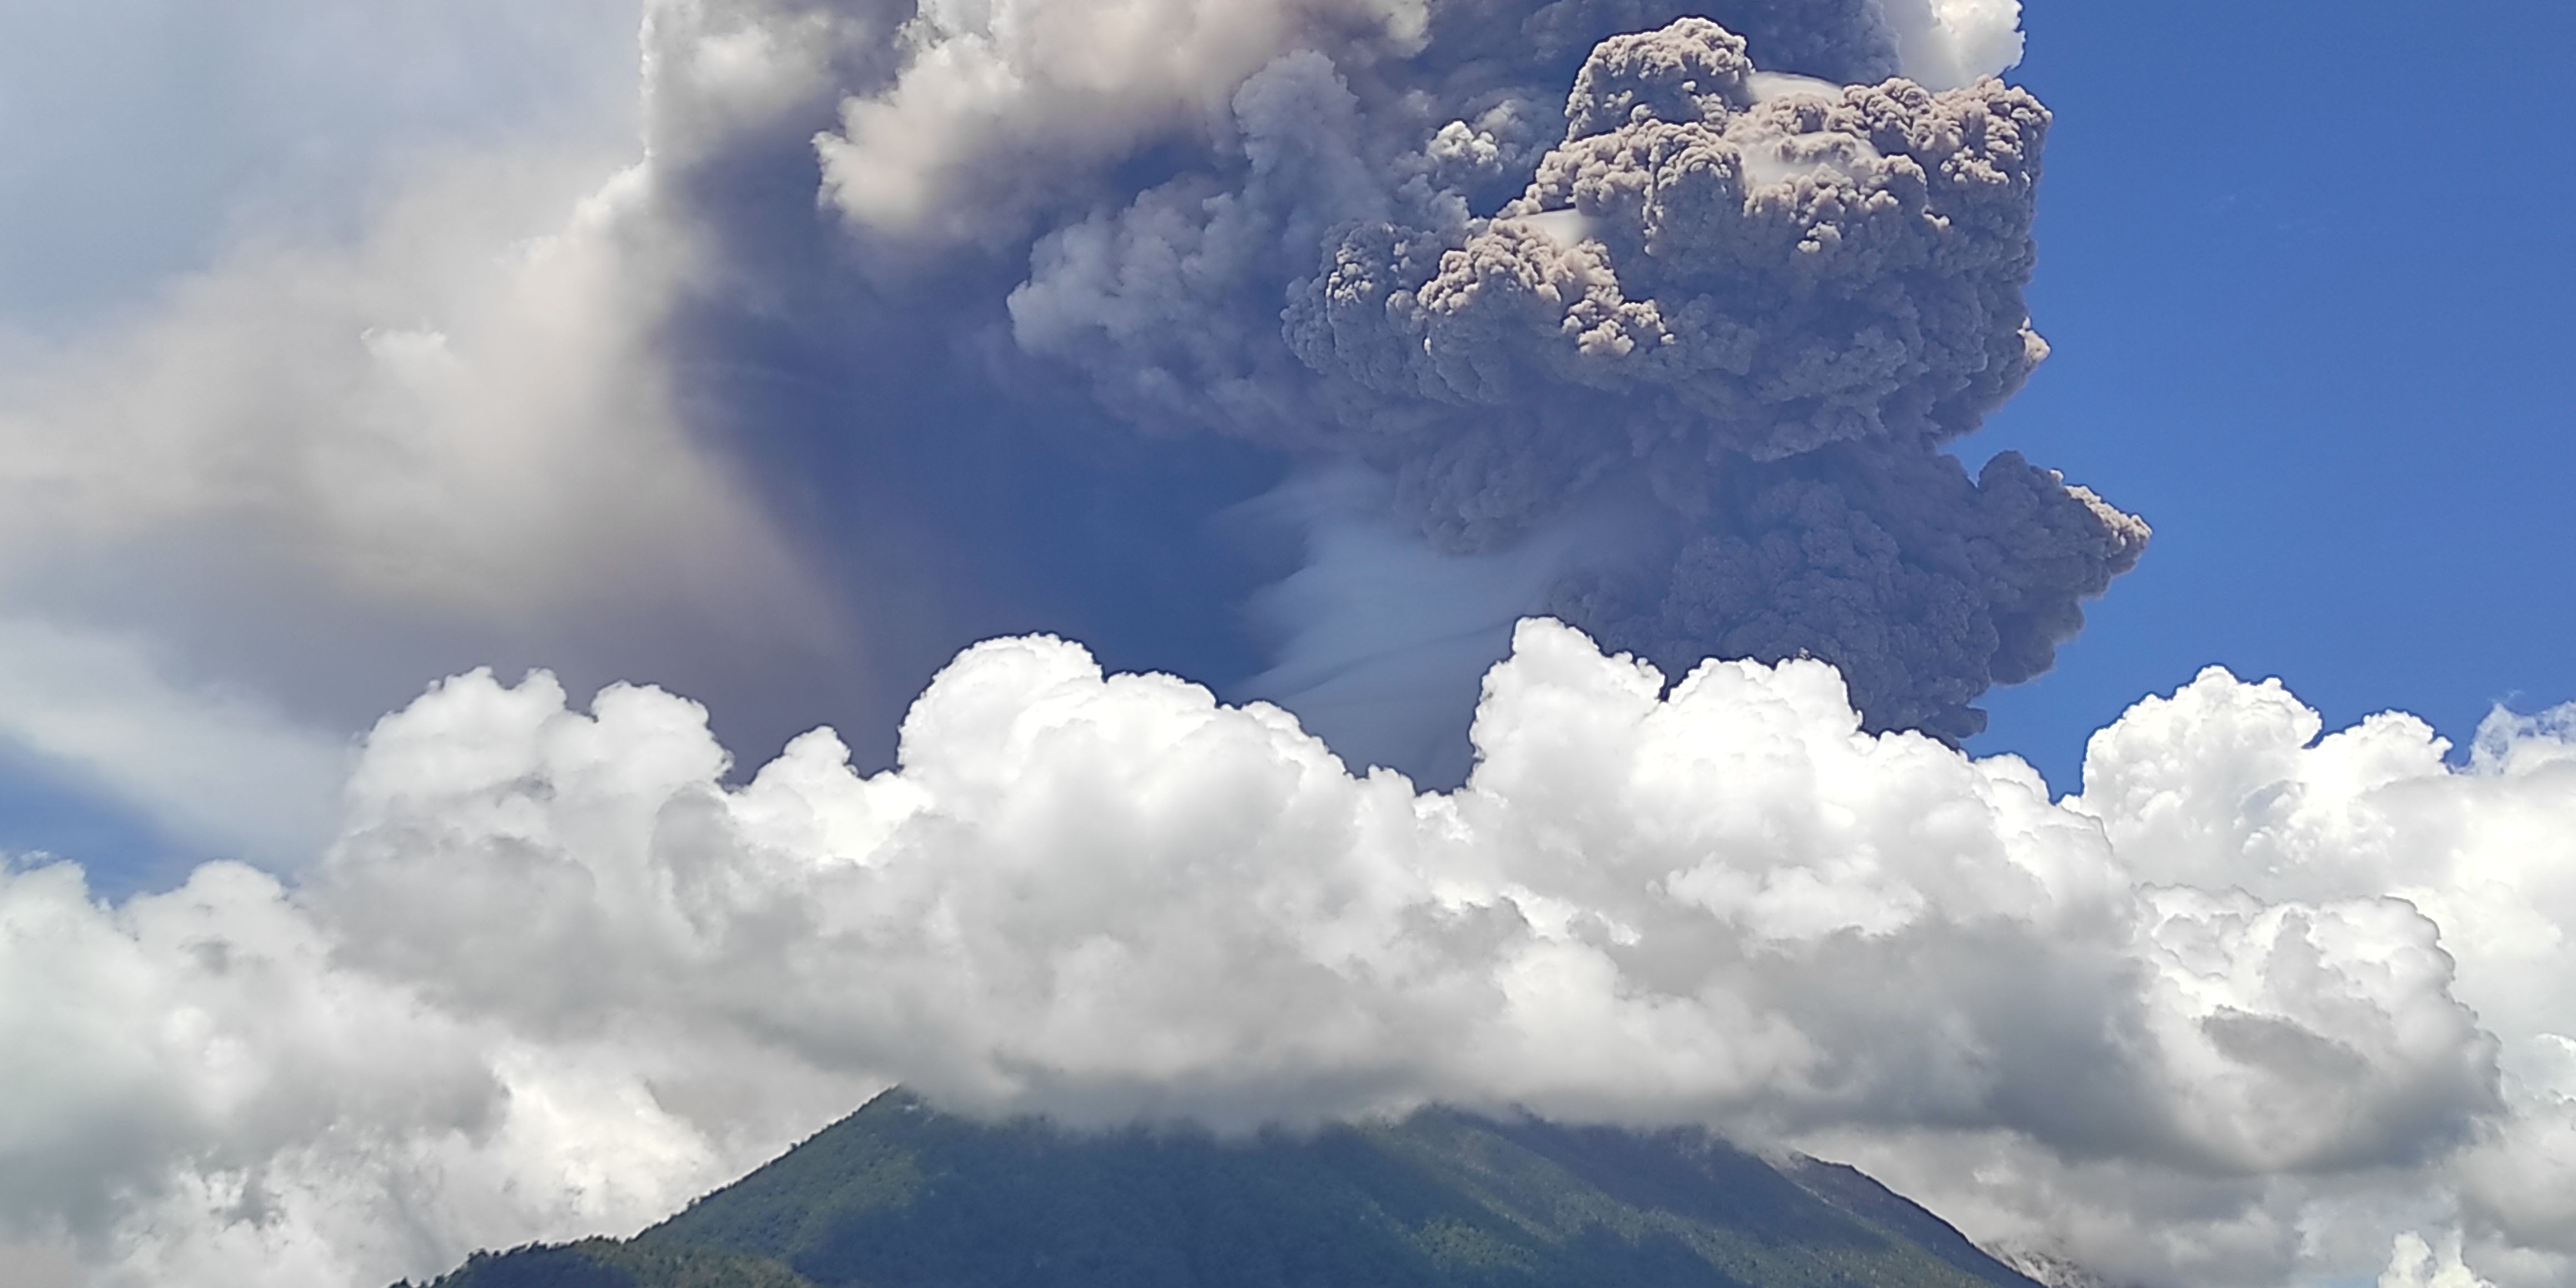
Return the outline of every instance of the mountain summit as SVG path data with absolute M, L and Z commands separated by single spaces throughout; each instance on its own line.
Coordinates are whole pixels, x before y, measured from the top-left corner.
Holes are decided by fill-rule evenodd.
M 626 1242 L 602 1239 L 479 1255 L 431 1288 L 1320 1288 L 2038 1288 L 1933 1215 L 1853 1169 L 1803 1158 L 1770 1164 L 1703 1132 L 1573 1128 L 1428 1108 L 1402 1120 L 1229 1140 L 1189 1131 L 1140 1129 L 1083 1134 L 1030 1118 L 995 1124 L 942 1112 L 901 1090 L 889 1092 L 757 1171 Z

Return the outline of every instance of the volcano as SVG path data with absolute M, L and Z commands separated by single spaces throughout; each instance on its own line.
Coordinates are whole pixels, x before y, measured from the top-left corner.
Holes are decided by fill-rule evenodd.
M 1426 1108 L 1402 1119 L 1231 1139 L 1174 1127 L 1084 1133 L 1038 1119 L 987 1122 L 942 1111 L 899 1088 L 632 1240 L 597 1239 L 479 1254 L 431 1288 L 1575 1288 L 2039 1288 L 1929 1212 L 1854 1169 L 1798 1156 L 1764 1159 L 1700 1130 L 1628 1131 Z

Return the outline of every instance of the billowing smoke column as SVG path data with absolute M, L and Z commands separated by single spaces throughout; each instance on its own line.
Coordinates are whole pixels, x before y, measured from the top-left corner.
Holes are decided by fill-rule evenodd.
M 1111 666 L 1188 674 L 1232 698 L 1281 699 L 1348 758 L 1458 782 L 1477 681 L 1522 615 L 1552 612 L 1679 675 L 1704 655 L 1828 658 L 1843 668 L 1871 725 L 1967 734 L 1980 691 L 2041 670 L 2090 595 L 2135 557 L 2143 529 L 2007 455 L 1973 482 L 1939 449 L 2010 392 L 2036 352 L 2021 307 L 2040 110 L 1982 77 L 2017 56 L 2016 8 L 1989 0 L 1726 0 L 1698 18 L 1666 5 L 1515 0 L 655 0 L 643 7 L 642 155 L 506 151 L 421 170 L 346 247 L 261 239 L 123 324 L 0 365 L 0 665 L 0 736 L 188 839 L 287 865 L 320 841 L 318 818 L 350 735 L 434 673 L 547 665 L 581 686 L 646 677 L 709 701 L 730 744 L 767 751 L 825 719 L 881 765 L 906 706 L 938 667 L 976 639 L 1042 630 L 1082 639 Z M 273 793 L 175 788 L 157 727 L 177 716 L 256 735 Z
M 1417 50 L 1283 53 L 1233 89 L 1210 161 L 1044 234 L 1009 305 L 1019 347 L 1078 366 L 1103 404 L 1156 431 L 1228 434 L 1301 454 L 1354 458 L 1395 476 L 1403 507 L 1443 549 L 1505 549 L 1607 497 L 1630 503 L 1621 535 L 1557 579 L 1543 606 L 1678 672 L 1702 657 L 1822 657 L 1842 667 L 1871 723 L 1964 738 L 1983 725 L 1970 703 L 1991 684 L 2036 676 L 2082 621 L 2077 606 L 2138 559 L 2146 526 L 2008 453 L 1974 479 L 1940 450 L 2013 393 L 2045 352 L 2023 305 L 2045 111 L 2029 94 L 1988 79 L 1939 93 L 1900 79 L 1857 88 L 1757 69 L 1744 38 L 1699 16 L 1589 42 L 1642 16 L 1562 3 L 1521 16 L 1434 6 Z M 842 208 L 864 240 L 966 236 L 880 194 L 907 185 L 870 169 L 858 154 L 889 129 L 864 101 L 850 108 L 850 136 L 824 142 Z M 1752 15 L 1791 64 L 1849 77 L 1887 69 L 1874 9 L 1820 7 Z M 1568 95 L 1554 67 L 1589 45 Z

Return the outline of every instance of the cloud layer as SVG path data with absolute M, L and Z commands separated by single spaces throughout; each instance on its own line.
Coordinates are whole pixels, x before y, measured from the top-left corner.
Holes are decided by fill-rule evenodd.
M 1710 663 L 1677 685 L 1557 624 L 1530 621 L 1486 684 L 1469 784 L 1431 795 L 1382 770 L 1359 778 L 1275 707 L 1230 707 L 1171 677 L 1104 674 L 1080 647 L 1044 636 L 998 640 L 962 654 L 913 708 L 897 769 L 861 778 L 832 733 L 808 734 L 737 788 L 697 706 L 653 689 L 613 688 L 579 711 L 551 679 L 452 678 L 369 735 L 329 860 L 293 886 L 240 865 L 209 865 L 175 891 L 98 904 L 69 865 L 13 870 L 0 899 L 11 1095 L 0 1134 L 12 1234 L 72 1237 L 114 1283 L 343 1282 L 430 1270 L 475 1244 L 638 1224 L 896 1079 L 959 1105 L 1097 1120 L 1187 1117 L 1236 1127 L 1388 1110 L 1433 1099 L 1619 1122 L 1714 1121 L 1745 1135 L 1863 1157 L 1978 1231 L 2158 1282 L 2255 1283 L 2384 1265 L 2392 1229 L 2461 1230 L 2500 1284 L 2539 1284 L 2566 1267 L 2576 1220 L 2530 1180 L 2570 1168 L 2568 1004 L 2535 981 L 2564 975 L 2576 755 L 2567 716 L 2493 720 L 2464 768 L 2416 721 L 2391 715 L 2330 736 L 2282 689 L 2211 672 L 2096 736 L 2084 795 L 2057 802 L 2018 760 L 1973 761 L 1919 734 L 1868 735 L 1827 665 Z

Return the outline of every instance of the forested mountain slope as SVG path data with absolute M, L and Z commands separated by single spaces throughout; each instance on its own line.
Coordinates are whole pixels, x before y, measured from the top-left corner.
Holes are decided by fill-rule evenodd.
M 2026 1288 L 2034 1283 L 1986 1255 L 1937 1218 L 1852 1169 L 1801 1160 L 1777 1168 L 1699 1131 L 1646 1133 L 1499 1120 L 1432 1108 L 1400 1121 L 1233 1141 L 1171 1130 L 1078 1134 L 1033 1119 L 992 1124 L 941 1112 L 897 1090 L 637 1238 L 485 1254 L 437 1283 L 436 1288 L 1283 1288 Z

